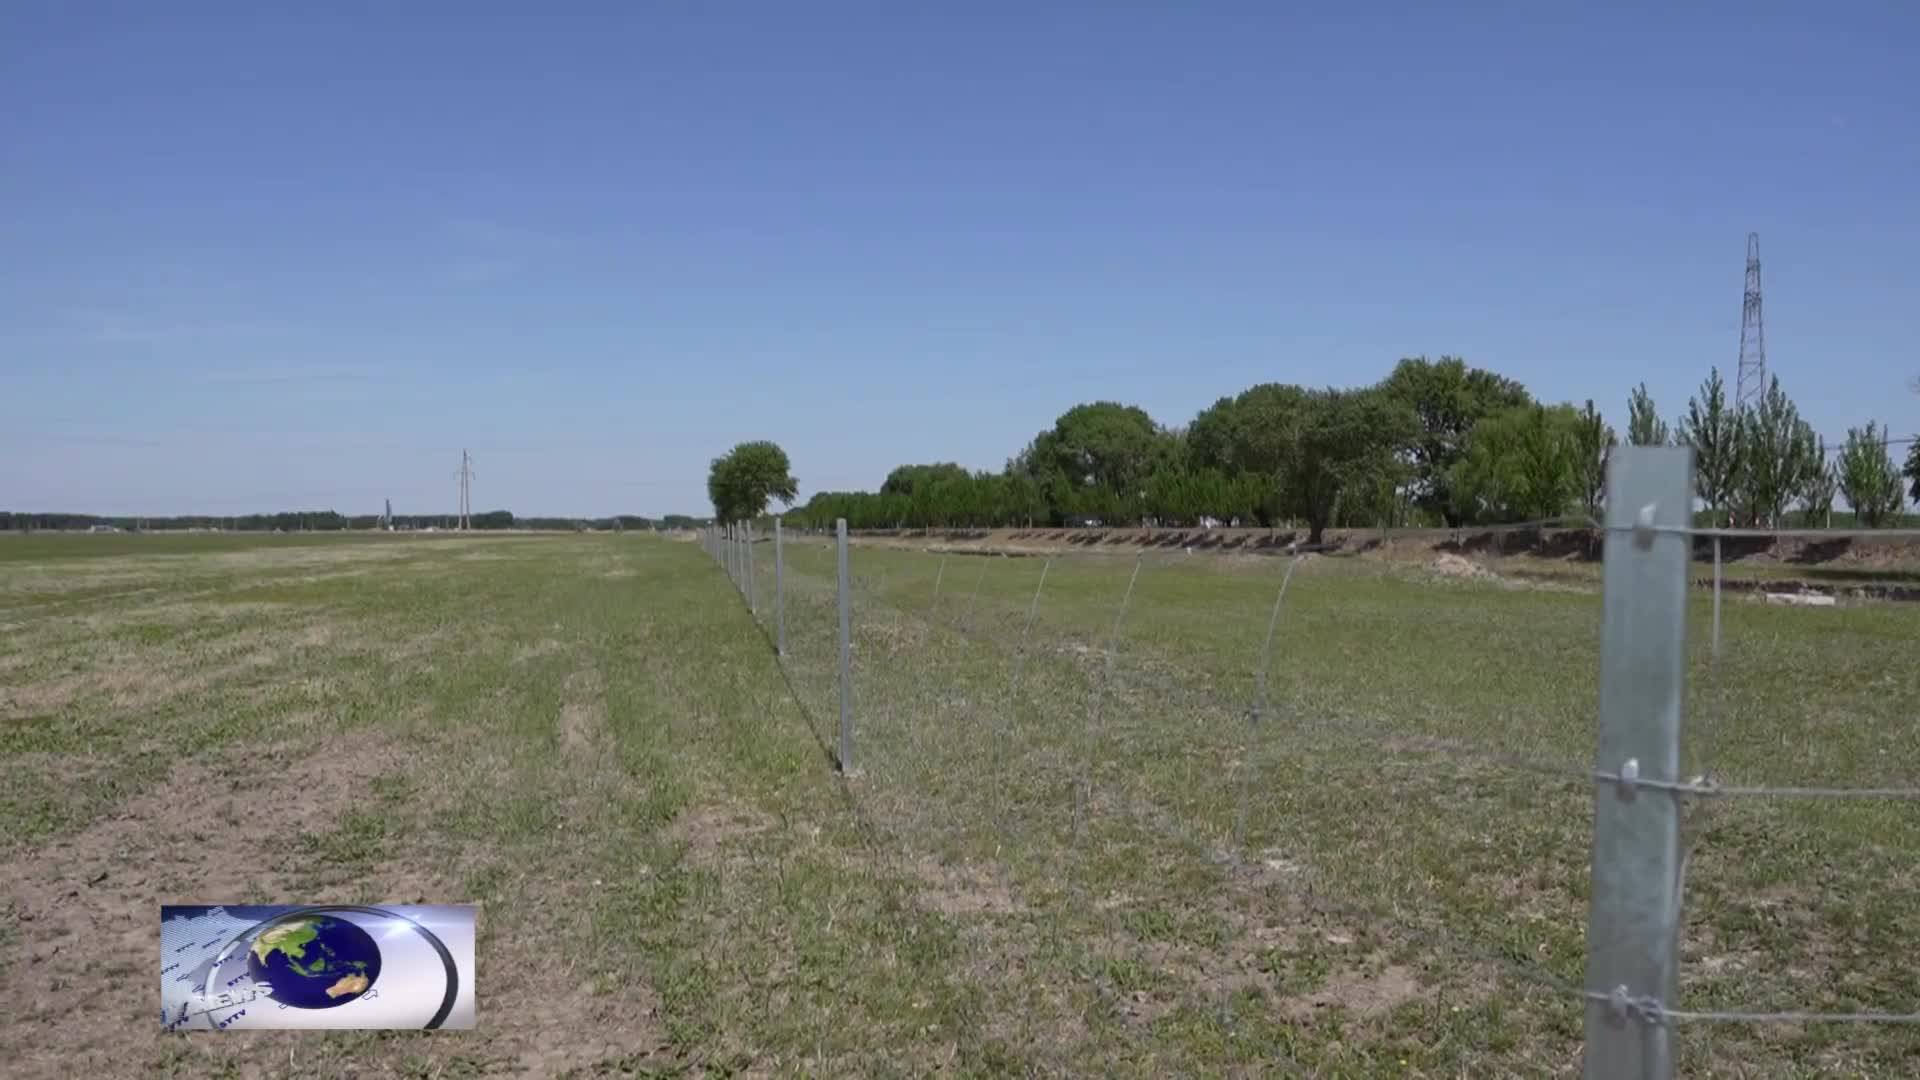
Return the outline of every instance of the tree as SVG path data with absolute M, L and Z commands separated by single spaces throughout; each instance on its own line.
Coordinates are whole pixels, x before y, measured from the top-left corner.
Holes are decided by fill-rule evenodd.
M 1823 527 L 1830 524 L 1831 511 L 1838 484 L 1834 466 L 1829 460 L 1824 438 L 1819 437 L 1803 470 L 1806 477 L 1800 497 L 1806 525 Z
M 776 499 L 789 506 L 797 496 L 798 483 L 790 473 L 790 463 L 787 454 L 777 445 L 767 440 L 740 443 L 726 454 L 712 460 L 707 489 L 717 519 L 726 523 L 754 519 L 765 513 L 770 500 Z
M 1669 426 L 1659 417 L 1654 402 L 1643 382 L 1630 395 L 1629 403 L 1628 444 L 1638 446 L 1663 446 L 1670 442 Z
M 1148 414 L 1140 408 L 1109 402 L 1097 402 L 1076 406 L 1057 418 L 1049 445 L 1054 462 L 1075 487 L 1100 486 L 1121 494 L 1136 490 L 1144 480 L 1161 433 Z
M 1598 412 L 1592 400 L 1588 399 L 1575 432 L 1574 461 L 1577 486 L 1581 502 L 1588 516 L 1599 519 L 1605 489 L 1607 465 L 1617 440 L 1615 433 Z
M 925 490 L 941 480 L 950 480 L 956 477 L 965 478 L 968 472 L 958 464 L 948 463 L 932 464 L 898 466 L 889 473 L 880 490 L 884 494 L 902 494 L 910 497 L 918 490 Z
M 1887 448 L 1887 431 L 1870 421 L 1863 429 L 1849 428 L 1837 462 L 1838 486 L 1860 523 L 1870 528 L 1879 527 L 1898 514 L 1904 504 L 1900 475 Z
M 1757 405 L 1743 416 L 1738 428 L 1739 449 L 1735 457 L 1742 464 L 1735 482 L 1735 499 L 1748 522 L 1769 527 L 1777 526 L 1791 503 L 1804 494 L 1814 466 L 1817 439 L 1809 423 L 1801 419 L 1794 404 L 1785 396 L 1775 375 Z
M 1558 518 L 1583 497 L 1581 461 L 1584 418 L 1569 405 L 1515 407 L 1484 420 L 1474 428 L 1465 457 L 1455 466 L 1453 482 L 1460 518 L 1491 522 L 1514 522 Z
M 1689 400 L 1688 411 L 1680 423 L 1679 440 L 1694 449 L 1696 492 L 1713 515 L 1730 507 L 1734 483 L 1739 474 L 1739 417 L 1727 407 L 1722 379 L 1715 366 L 1701 388 L 1699 396 Z
M 1457 505 L 1450 492 L 1452 468 L 1464 455 L 1471 430 L 1481 420 L 1501 411 L 1530 403 L 1532 398 L 1519 383 L 1487 371 L 1471 368 L 1460 358 L 1445 356 L 1434 362 L 1423 357 L 1402 359 L 1380 387 L 1411 410 L 1416 420 L 1416 430 L 1403 449 L 1412 469 L 1409 479 L 1415 504 L 1455 525 L 1462 523 L 1453 516 Z
M 1102 517 L 1117 513 L 1122 520 L 1138 516 L 1129 510 L 1139 506 L 1148 475 L 1164 453 L 1168 437 L 1141 408 L 1108 402 L 1077 405 L 1061 415 L 1052 428 L 1039 434 L 1009 467 L 1036 480 L 1055 518 L 1067 514 Z
M 1920 438 L 1910 443 L 1903 470 L 1903 474 L 1910 482 L 1909 494 L 1912 499 L 1920 502 Z
M 1282 436 L 1286 451 L 1280 472 L 1280 509 L 1307 522 L 1309 544 L 1319 544 L 1345 492 L 1368 492 L 1402 477 L 1402 467 L 1395 455 L 1417 435 L 1419 418 L 1403 398 L 1378 388 L 1351 390 L 1326 389 L 1307 392 Z
M 1274 525 L 1282 513 L 1281 475 L 1296 458 L 1301 417 L 1312 397 L 1309 391 L 1295 385 L 1271 383 L 1257 385 L 1232 398 L 1222 398 L 1196 418 L 1187 433 L 1188 457 L 1198 469 L 1217 469 L 1238 484 L 1233 511 L 1220 517 L 1252 517 L 1264 525 Z

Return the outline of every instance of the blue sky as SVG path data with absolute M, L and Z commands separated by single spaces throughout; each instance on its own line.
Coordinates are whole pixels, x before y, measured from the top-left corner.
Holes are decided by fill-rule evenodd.
M 898 462 L 944 460 L 995 468 L 1069 405 L 1099 398 L 1137 403 L 1168 424 L 1258 381 L 1345 385 L 1377 380 L 1401 355 L 1454 353 L 1517 378 L 1548 400 L 1595 398 L 1619 427 L 1630 387 L 1644 380 L 1671 417 L 1708 370 L 1736 361 L 1745 235 L 1762 234 L 1771 367 L 1823 435 L 1875 418 L 1905 434 L 1920 426 L 1911 312 L 1920 289 L 1920 4 L 1231 4 L 823 3 L 561 4 L 566 14 L 486 14 L 487 5 L 312 5 L 300 16 L 263 14 L 270 5 L 0 4 L 0 508 L 142 513 L 319 507 L 437 513 L 453 507 L 459 448 L 475 451 L 475 508 L 561 514 L 703 512 L 706 462 L 739 439 L 772 438 L 790 450 L 803 491 L 874 485 Z

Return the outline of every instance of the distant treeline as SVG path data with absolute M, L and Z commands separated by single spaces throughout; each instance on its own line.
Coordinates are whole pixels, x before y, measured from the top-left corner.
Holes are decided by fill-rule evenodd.
M 1900 522 L 1908 496 L 1920 499 L 1920 442 L 1892 438 L 1877 422 L 1851 428 L 1837 447 L 1818 437 L 1775 378 L 1747 405 L 1737 405 L 1715 369 L 1673 424 L 1663 420 L 1643 385 L 1628 395 L 1625 431 L 1616 431 L 1591 399 L 1580 405 L 1537 401 L 1521 383 L 1450 357 L 1404 359 L 1377 384 L 1344 389 L 1266 383 L 1218 400 L 1183 426 L 1164 426 L 1139 407 L 1102 400 L 1071 407 L 995 472 L 945 462 L 901 464 L 873 491 L 819 491 L 785 515 L 792 524 L 823 528 L 843 517 L 852 528 L 974 528 L 999 526 L 1305 526 L 1315 542 L 1326 527 L 1465 526 L 1600 516 L 1608 464 L 1616 445 L 1687 445 L 1693 449 L 1696 495 L 1709 521 L 1747 525 L 1828 524 L 1842 498 L 1859 526 L 1884 527 Z M 730 518 L 740 512 L 715 489 L 716 513 Z M 1910 442 L 1903 469 L 1890 449 Z M 785 497 L 764 484 L 758 493 Z
M 85 531 L 97 528 L 157 531 L 212 530 L 250 532 L 374 530 L 383 526 L 380 514 L 347 516 L 330 510 L 241 515 L 109 516 L 67 513 L 0 512 L 0 531 Z M 505 509 L 470 515 L 470 528 L 477 530 L 607 530 L 690 529 L 706 524 L 707 520 L 679 514 L 656 519 L 628 514 L 586 519 L 550 517 L 517 517 Z M 397 530 L 451 529 L 458 526 L 458 515 L 393 515 L 390 524 Z

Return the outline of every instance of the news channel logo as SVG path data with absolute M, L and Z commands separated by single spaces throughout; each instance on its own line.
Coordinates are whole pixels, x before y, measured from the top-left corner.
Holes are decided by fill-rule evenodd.
M 474 948 L 476 907 L 468 905 L 172 905 L 160 909 L 161 1024 L 165 1031 L 257 1029 L 463 1029 L 475 1026 Z

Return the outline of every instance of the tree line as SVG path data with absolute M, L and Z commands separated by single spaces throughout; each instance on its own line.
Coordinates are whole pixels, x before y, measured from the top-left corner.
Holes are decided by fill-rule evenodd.
M 852 528 L 1134 525 L 1186 527 L 1233 523 L 1305 528 L 1314 543 L 1331 527 L 1492 525 L 1600 514 L 1607 463 L 1621 436 L 1596 405 L 1540 402 L 1516 381 L 1445 355 L 1404 359 L 1380 383 L 1356 388 L 1314 388 L 1269 382 L 1220 399 L 1183 426 L 1162 426 L 1139 407 L 1103 400 L 1069 408 L 996 471 L 966 469 L 954 463 L 908 464 L 892 469 L 877 492 L 819 492 L 788 512 L 789 522 L 822 528 L 843 517 Z M 1716 368 L 1670 425 L 1642 385 L 1628 395 L 1624 441 L 1639 445 L 1686 444 L 1695 450 L 1697 493 L 1709 521 L 1764 527 L 1830 524 L 1836 499 L 1844 498 L 1858 523 L 1871 528 L 1898 521 L 1908 495 L 1920 500 L 1920 443 L 1896 466 L 1887 430 L 1874 421 L 1848 431 L 1844 443 L 1830 451 L 1773 378 L 1754 406 L 1736 409 Z M 718 520 L 737 520 L 763 514 L 770 498 L 791 503 L 797 490 L 784 453 L 771 443 L 748 443 L 715 460 L 708 487 Z

